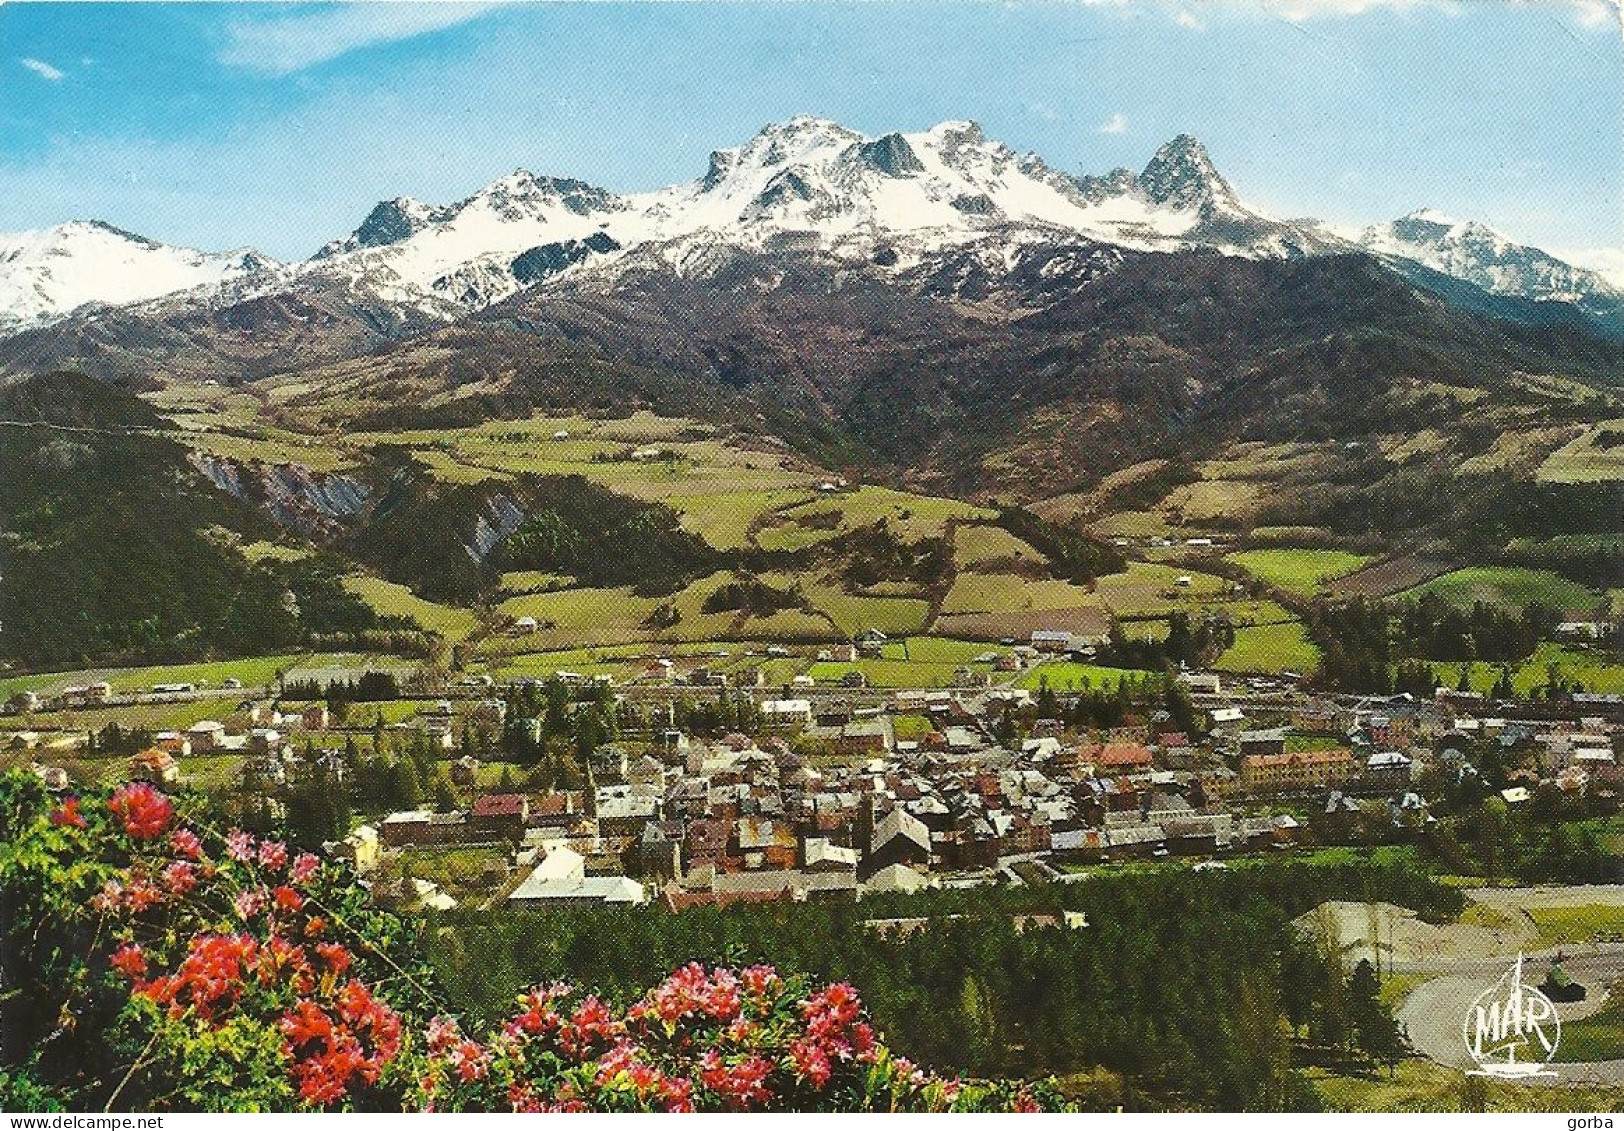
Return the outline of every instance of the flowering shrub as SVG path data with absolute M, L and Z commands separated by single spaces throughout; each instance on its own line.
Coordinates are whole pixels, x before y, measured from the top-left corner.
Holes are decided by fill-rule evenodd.
M 1049 1090 L 1025 1084 L 992 1084 L 945 1079 L 924 1072 L 886 1050 L 863 1013 L 857 993 L 844 983 L 814 989 L 801 977 L 784 977 L 769 966 L 706 969 L 695 962 L 677 971 L 622 1013 L 590 995 L 578 996 L 563 983 L 540 987 L 521 997 L 519 1011 L 482 1043 L 465 1036 L 454 1021 L 437 1017 L 427 1031 L 427 1070 L 420 1083 L 424 1109 L 491 1111 L 645 1111 L 746 1110 L 855 1111 L 1041 1110 L 1055 1101 Z
M 517 1012 L 490 1032 L 474 1036 L 445 1014 L 404 923 L 374 910 L 343 868 L 237 829 L 214 829 L 189 800 L 176 801 L 147 783 L 128 783 L 105 797 L 52 798 L 27 774 L 0 775 L 0 900 L 15 915 L 1 926 L 7 983 L 18 991 L 0 1002 L 0 1108 L 109 1107 L 116 1109 L 545 1111 L 846 1110 L 1037 1110 L 1057 1104 L 1045 1085 L 959 1081 L 930 1075 L 884 1048 L 850 985 L 821 986 L 767 967 L 683 967 L 624 1010 L 561 983 L 535 988 L 520 998 Z

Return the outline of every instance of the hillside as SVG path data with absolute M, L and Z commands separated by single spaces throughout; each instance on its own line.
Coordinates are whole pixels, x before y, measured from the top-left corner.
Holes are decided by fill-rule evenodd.
M 249 652 L 294 643 L 312 632 L 355 631 L 377 627 L 379 619 L 365 606 L 345 598 L 317 563 L 252 563 L 236 547 L 272 529 L 259 514 L 215 489 L 190 466 L 184 447 L 154 430 L 164 423 L 143 401 L 77 374 L 55 373 L 0 386 L 0 418 L 7 421 L 0 456 L 0 538 L 7 569 L 0 578 L 0 659 L 29 666 L 67 666 L 93 660 L 188 657 Z

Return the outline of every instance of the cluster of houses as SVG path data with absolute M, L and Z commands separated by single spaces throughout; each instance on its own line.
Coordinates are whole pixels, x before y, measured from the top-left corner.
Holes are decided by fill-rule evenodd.
M 897 690 L 878 703 L 813 696 L 761 700 L 762 732 L 702 741 L 671 729 L 636 747 L 608 744 L 594 751 L 582 790 L 484 793 L 463 810 L 394 812 L 327 847 L 368 871 L 384 854 L 449 845 L 489 845 L 508 882 L 498 886 L 511 906 L 636 905 L 659 901 L 673 908 L 749 901 L 842 898 L 934 886 L 1064 877 L 1072 865 L 1156 856 L 1206 856 L 1290 846 L 1312 825 L 1316 836 L 1351 815 L 1378 812 L 1400 829 L 1414 830 L 1430 820 L 1421 784 L 1428 770 L 1463 776 L 1496 747 L 1505 753 L 1507 805 L 1526 803 L 1543 784 L 1571 793 L 1624 790 L 1616 755 L 1624 736 L 1624 703 L 1607 696 L 1574 697 L 1566 713 L 1513 718 L 1479 696 L 1440 690 L 1433 699 L 1329 697 L 1232 688 L 1212 672 L 1182 676 L 1204 723 L 1191 738 L 1160 710 L 1114 730 L 1079 733 L 1027 711 L 1017 740 L 998 740 L 1007 709 L 1033 707 L 1032 693 L 1011 687 Z M 131 775 L 172 783 L 190 754 L 241 750 L 261 781 L 282 781 L 294 756 L 288 732 L 326 730 L 330 720 L 320 704 L 290 713 L 246 702 L 227 722 L 207 720 L 161 735 L 131 761 Z M 432 703 L 412 721 L 448 752 L 469 726 L 498 731 L 508 722 L 506 701 L 490 697 Z M 452 764 L 452 779 L 472 788 L 479 766 L 466 756 Z M 1068 647 L 1058 638 L 1033 641 L 1032 649 Z M 419 892 L 426 903 L 451 899 L 436 890 Z
M 1191 675 L 1192 697 L 1206 711 L 1207 733 L 1194 743 L 1161 715 L 1120 730 L 1079 736 L 1041 718 L 1015 746 L 999 744 L 991 726 L 1005 706 L 1028 703 L 1026 691 L 903 691 L 871 710 L 789 698 L 763 702 L 764 732 L 705 742 L 671 731 L 645 753 L 606 745 L 594 755 L 589 787 L 578 791 L 486 794 L 461 812 L 411 811 L 391 814 L 378 825 L 383 847 L 484 843 L 503 845 L 521 878 L 506 899 L 516 906 L 663 902 L 672 908 L 755 900 L 827 898 L 1013 878 L 1019 864 L 1056 878 L 1070 864 L 1169 855 L 1217 856 L 1293 844 L 1309 819 L 1376 806 L 1406 829 L 1430 819 L 1417 782 L 1426 766 L 1460 770 L 1483 743 L 1498 742 L 1530 764 L 1527 783 L 1506 789 L 1508 804 L 1525 800 L 1544 779 L 1570 790 L 1621 785 L 1613 758 L 1621 727 L 1604 717 L 1519 721 L 1486 715 L 1483 702 L 1443 693 L 1436 699 L 1333 700 L 1297 696 L 1262 707 L 1226 691 L 1215 675 Z M 930 730 L 899 740 L 894 720 L 927 717 Z
M 177 784 L 184 776 L 185 758 L 236 753 L 244 758 L 244 773 L 268 784 L 285 782 L 296 757 L 290 739 L 296 735 L 327 731 L 331 723 L 328 710 L 323 704 L 310 704 L 296 711 L 281 711 L 266 703 L 243 702 L 226 720 L 202 719 L 181 730 L 164 730 L 152 735 L 150 744 L 129 758 L 127 777 L 163 785 Z M 11 732 L 11 745 L 17 749 L 31 749 L 45 737 L 34 731 Z

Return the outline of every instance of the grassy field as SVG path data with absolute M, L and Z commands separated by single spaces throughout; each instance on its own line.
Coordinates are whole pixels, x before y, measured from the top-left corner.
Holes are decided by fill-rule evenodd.
M 1156 677 L 1154 673 L 1060 660 L 1046 662 L 1022 672 L 1013 683 L 1015 687 L 1035 691 L 1046 683 L 1049 688 L 1057 692 L 1114 687 L 1126 677 L 1136 680 Z
M 1164 614 L 1180 608 L 1188 609 L 1228 594 L 1233 584 L 1224 578 L 1188 569 L 1146 562 L 1129 562 L 1126 571 L 1099 578 L 1094 595 L 1117 615 L 1126 616 Z M 1181 576 L 1190 578 L 1189 586 L 1178 586 L 1176 582 Z
M 65 687 L 103 680 L 112 684 L 115 694 L 146 690 L 156 684 L 189 682 L 201 686 L 218 687 L 227 678 L 239 679 L 247 690 L 261 688 L 273 680 L 278 672 L 355 657 L 344 654 L 284 653 L 263 657 L 181 664 L 114 669 L 107 668 L 24 675 L 0 679 L 0 699 L 24 691 L 55 692 Z
M 1534 688 L 1544 686 L 1548 680 L 1547 666 L 1555 664 L 1565 681 L 1581 683 L 1588 691 L 1604 693 L 1624 693 L 1624 665 L 1608 661 L 1598 654 L 1586 652 L 1559 644 L 1549 642 L 1540 644 L 1533 655 L 1515 668 L 1513 675 L 1513 685 L 1517 695 L 1525 695 Z M 1482 662 L 1471 664 L 1470 678 L 1472 689 L 1487 694 L 1498 679 L 1498 666 Z M 1448 683 L 1455 685 L 1461 665 L 1457 663 L 1441 662 L 1435 666 Z
M 532 616 L 544 624 L 550 622 L 559 630 L 570 630 L 594 634 L 609 642 L 609 636 L 637 632 L 661 602 L 656 598 L 635 596 L 630 586 L 614 588 L 587 588 L 532 594 L 509 598 L 498 606 L 498 612 L 511 617 Z M 544 628 L 537 637 L 555 635 Z M 597 642 L 583 639 L 580 643 L 587 644 Z
M 1143 538 L 1169 535 L 1173 528 L 1165 517 L 1154 511 L 1119 511 L 1091 523 L 1089 529 L 1099 537 Z
M 1615 984 L 1609 991 L 1609 1000 L 1598 1012 L 1562 1025 L 1560 1042 L 1553 1059 L 1558 1063 L 1579 1063 L 1605 1061 L 1624 1057 L 1624 998 L 1619 997 L 1624 985 Z M 1586 988 L 1591 996 L 1601 992 L 1604 987 L 1593 985 Z
M 1488 450 L 1461 462 L 1457 469 L 1457 473 L 1473 475 L 1494 471 L 1511 471 L 1520 475 L 1532 474 L 1574 435 L 1573 425 L 1502 431 Z
M 1601 442 L 1604 433 L 1624 432 L 1624 420 L 1612 420 L 1598 423 L 1579 436 L 1552 452 L 1538 468 L 1535 478 L 1547 482 L 1592 482 L 1624 478 L 1624 445 L 1604 446 Z
M 508 571 L 501 575 L 499 586 L 502 593 L 507 596 L 520 595 L 570 587 L 576 583 L 572 576 L 551 573 L 539 570 Z
M 931 719 L 924 715 L 901 714 L 892 716 L 893 735 L 898 741 L 918 741 L 934 729 Z
M 1030 545 L 1000 527 L 982 524 L 964 524 L 957 527 L 954 542 L 954 564 L 961 570 L 973 568 L 986 562 L 1015 559 L 1025 562 L 1044 562 L 1044 557 Z
M 850 671 L 862 672 L 870 686 L 882 688 L 938 688 L 953 686 L 955 669 L 964 666 L 978 672 L 988 672 L 991 666 L 989 662 L 977 662 L 974 658 L 989 651 L 986 645 L 977 642 L 935 637 L 913 636 L 886 642 L 878 658 L 861 658 L 851 663 L 823 661 L 811 663 L 806 672 L 819 682 L 835 682 Z
M 1554 946 L 1603 941 L 1624 941 L 1624 907 L 1604 904 L 1585 904 L 1569 907 L 1530 907 L 1525 910 L 1539 932 L 1537 938 L 1531 949 L 1541 949 Z
M 7 728 L 28 729 L 39 727 L 60 727 L 65 731 L 98 730 L 114 722 L 125 728 L 136 728 L 153 732 L 163 730 L 180 730 L 206 719 L 222 719 L 237 707 L 237 698 L 210 696 L 181 702 L 167 703 L 155 702 L 113 707 L 79 708 L 63 711 L 37 712 L 25 717 L 15 716 L 3 720 Z M 244 695 L 256 695 L 264 688 L 245 688 Z
M 989 520 L 995 516 L 994 512 L 962 501 L 937 497 L 913 495 L 878 486 L 863 486 L 854 491 L 833 495 L 783 512 L 786 519 L 793 520 L 831 514 L 839 515 L 837 530 L 847 531 L 885 520 L 894 533 L 908 542 L 941 535 L 949 521 Z
M 406 617 L 425 630 L 437 633 L 452 642 L 458 642 L 474 631 L 478 623 L 474 614 L 470 611 L 429 601 L 417 596 L 406 586 L 375 577 L 358 575 L 344 578 L 344 588 L 360 597 L 380 615 Z
M 318 472 L 341 472 L 356 465 L 352 454 L 326 442 L 263 426 L 256 426 L 252 436 L 217 432 L 186 431 L 176 436 L 191 449 L 242 463 L 260 463 L 270 465 L 299 465 Z
M 750 531 L 773 513 L 807 503 L 815 497 L 809 490 L 783 490 L 741 491 L 714 494 L 673 494 L 663 501 L 677 513 L 682 527 L 700 536 L 718 549 L 738 549 L 751 544 Z
M 1012 573 L 961 572 L 956 577 L 942 605 L 942 613 L 947 614 L 1077 608 L 1087 606 L 1100 607 L 1102 602 L 1087 589 L 1061 580 L 1049 579 L 1034 581 Z
M 311 556 L 314 552 L 307 547 L 289 546 L 267 541 L 258 541 L 240 545 L 240 551 L 244 557 L 253 562 L 275 561 L 288 562 L 302 560 Z
M 1414 599 L 1426 594 L 1433 594 L 1458 607 L 1467 608 L 1478 602 L 1519 609 L 1535 601 L 1557 610 L 1590 609 L 1598 606 L 1603 598 L 1599 592 L 1548 571 L 1513 567 L 1472 567 L 1447 573 L 1398 594 L 1400 599 Z
M 1318 647 L 1309 640 L 1304 626 L 1299 622 L 1236 628 L 1235 644 L 1223 653 L 1215 663 L 1217 670 L 1243 673 L 1276 674 L 1286 671 L 1308 674 L 1318 669 L 1320 654 Z
M 954 686 L 955 664 L 934 664 L 899 660 L 873 659 L 860 659 L 854 662 L 817 661 L 807 671 L 817 683 L 824 684 L 837 683 L 850 672 L 861 672 L 870 687 L 888 689 L 924 688 L 948 688 Z
M 1332 594 L 1340 598 L 1364 597 L 1369 598 L 1385 597 L 1417 586 L 1448 571 L 1449 564 L 1438 559 L 1412 554 L 1378 561 L 1332 581 L 1329 586 Z
M 814 609 L 827 615 L 841 634 L 852 638 L 867 629 L 876 629 L 892 636 L 916 633 L 925 628 L 930 609 L 928 602 L 922 599 L 901 597 L 875 597 L 849 594 L 842 591 L 834 584 L 826 580 L 806 587 Z
M 1157 507 L 1179 524 L 1200 524 L 1221 518 L 1248 521 L 1256 511 L 1261 492 L 1258 483 L 1221 479 L 1206 479 L 1175 488 Z
M 1302 596 L 1313 596 L 1323 582 L 1351 573 L 1373 560 L 1369 556 L 1334 550 L 1288 549 L 1282 548 L 1244 551 L 1227 555 L 1227 560 L 1236 563 L 1266 584 Z

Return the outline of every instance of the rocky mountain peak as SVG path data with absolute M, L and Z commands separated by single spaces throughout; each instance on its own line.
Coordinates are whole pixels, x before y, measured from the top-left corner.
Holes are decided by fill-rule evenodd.
M 1137 179 L 1149 200 L 1181 209 L 1211 207 L 1238 209 L 1240 205 L 1231 187 L 1218 172 L 1203 144 L 1191 134 L 1180 134 L 1159 148 Z
M 350 243 L 355 247 L 378 247 L 400 242 L 426 227 L 435 220 L 435 210 L 425 204 L 410 197 L 399 197 L 378 203 L 352 235 Z
M 860 143 L 857 149 L 859 159 L 865 164 L 889 176 L 901 177 L 924 172 L 924 165 L 902 134 L 894 132 L 872 141 Z

